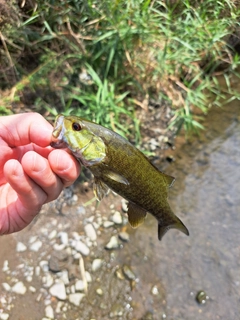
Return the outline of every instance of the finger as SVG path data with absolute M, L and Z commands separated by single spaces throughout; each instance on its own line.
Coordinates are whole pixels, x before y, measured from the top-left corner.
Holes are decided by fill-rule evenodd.
M 28 215 L 35 213 L 35 214 L 39 211 L 41 207 L 45 202 L 47 198 L 47 194 L 35 183 L 30 179 L 24 171 L 20 163 L 16 160 L 9 160 L 4 166 L 4 173 L 6 180 L 10 185 L 15 192 L 15 193 L 11 192 L 8 194 L 8 198 L 6 200 L 6 204 L 7 206 L 12 203 L 15 203 L 19 212 L 21 211 L 26 221 L 28 221 Z M 20 200 L 20 203 L 17 203 L 17 200 Z
M 52 127 L 49 122 L 46 121 L 40 114 L 36 113 L 23 113 L 25 114 L 20 114 L 2 117 L 0 119 L 0 135 L 4 141 L 6 141 L 8 145 L 12 147 L 16 146 L 20 146 L 32 143 L 34 143 L 42 147 L 48 146 L 50 144 L 52 132 Z
M 64 187 L 66 187 L 72 184 L 77 178 L 80 174 L 81 168 L 80 164 L 72 155 L 68 153 L 64 150 L 58 149 L 59 150 L 54 150 L 50 153 L 48 158 L 50 165 L 52 169 L 56 174 L 56 175 L 60 177 L 63 183 Z
M 21 163 L 25 172 L 47 195 L 46 202 L 52 201 L 58 197 L 61 192 L 63 188 L 63 184 L 61 180 L 52 170 L 48 160 L 36 153 L 32 151 L 25 153 L 22 159 Z

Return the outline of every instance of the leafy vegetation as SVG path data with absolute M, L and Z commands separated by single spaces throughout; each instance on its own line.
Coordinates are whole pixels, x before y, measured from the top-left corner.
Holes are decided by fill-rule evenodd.
M 51 115 L 61 112 L 67 114 L 76 114 L 96 121 L 125 135 L 129 134 L 129 130 L 139 132 L 139 123 L 136 119 L 135 113 L 137 105 L 141 106 L 143 100 L 151 100 L 164 104 L 168 103 L 172 110 L 173 116 L 170 125 L 180 129 L 183 125 L 187 131 L 200 128 L 199 115 L 207 112 L 210 105 L 218 103 L 225 94 L 231 93 L 231 98 L 239 98 L 231 87 L 231 75 L 236 74 L 240 59 L 236 49 L 240 42 L 237 37 L 239 22 L 240 8 L 237 2 L 228 0 L 176 1 L 142 0 L 66 0 L 36 1 L 32 0 L 20 1 L 20 7 L 13 0 L 6 3 L 4 20 L 0 34 L 1 40 L 1 89 L 8 93 L 1 100 L 0 113 L 9 112 L 9 100 L 14 101 L 19 100 L 30 106 L 35 105 L 36 110 L 42 112 L 46 110 Z M 216 76 L 222 73 L 225 75 L 228 86 L 224 93 L 220 90 Z M 3 11 L 0 5 L 0 19 Z

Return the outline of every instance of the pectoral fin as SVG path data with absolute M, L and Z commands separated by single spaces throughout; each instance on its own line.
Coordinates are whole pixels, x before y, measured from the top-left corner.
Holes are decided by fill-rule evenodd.
M 104 196 L 108 194 L 109 190 L 108 186 L 100 180 L 95 178 L 94 180 L 93 191 L 95 196 L 98 201 L 101 201 L 102 200 Z
M 128 185 L 129 185 L 129 183 L 127 179 L 121 175 L 115 172 L 108 170 L 110 171 L 105 171 L 104 174 L 106 176 L 110 179 L 123 184 Z
M 128 216 L 128 220 L 130 224 L 133 228 L 136 228 L 144 222 L 147 213 L 145 210 L 138 206 L 130 202 L 129 202 L 128 206 L 128 210 L 127 212 Z

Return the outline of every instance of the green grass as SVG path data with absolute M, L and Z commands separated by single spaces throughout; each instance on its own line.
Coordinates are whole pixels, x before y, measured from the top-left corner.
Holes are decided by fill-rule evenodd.
M 141 101 L 148 95 L 153 101 L 169 104 L 172 110 L 172 120 L 169 126 L 180 130 L 182 126 L 188 131 L 201 129 L 199 113 L 206 114 L 210 106 L 218 103 L 229 92 L 232 99 L 239 97 L 230 86 L 232 74 L 238 75 L 236 71 L 240 63 L 239 56 L 228 43 L 228 39 L 239 27 L 240 8 L 233 1 L 221 0 L 190 1 L 110 0 L 97 1 L 89 0 L 65 0 L 45 1 L 37 1 L 37 6 L 31 8 L 31 1 L 24 11 L 17 8 L 19 24 L 6 25 L 2 30 L 5 40 L 4 60 L 6 65 L 13 64 L 10 74 L 1 77 L 2 88 L 14 88 L 14 97 L 24 98 L 24 103 L 28 101 L 29 90 L 31 92 L 29 105 L 35 104 L 38 111 L 46 110 L 53 115 L 58 113 L 75 114 L 90 119 L 115 130 L 124 135 L 133 134 L 139 140 L 139 123 L 136 119 L 136 106 L 133 101 Z M 218 85 L 217 75 L 223 72 L 229 85 L 223 93 Z M 4 108 L 3 99 L 0 105 Z

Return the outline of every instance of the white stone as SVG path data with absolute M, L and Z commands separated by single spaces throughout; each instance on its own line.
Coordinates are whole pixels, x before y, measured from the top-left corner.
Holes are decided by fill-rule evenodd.
M 100 269 L 102 265 L 102 261 L 103 263 L 102 259 L 94 259 L 92 263 L 92 271 L 94 272 Z
M 103 227 L 106 228 L 108 228 L 114 225 L 114 222 L 110 221 L 104 221 L 103 223 Z
M 87 282 L 92 282 L 92 278 L 90 273 L 87 271 L 85 271 L 85 275 Z
M 84 229 L 86 234 L 88 238 L 92 241 L 96 241 L 97 237 L 96 231 L 95 230 L 92 224 L 90 223 L 86 225 L 85 224 Z
M 11 286 L 7 283 L 2 283 L 2 285 L 4 289 L 4 290 L 9 291 L 11 290 Z
M 76 306 L 79 306 L 82 299 L 85 295 L 82 293 L 72 293 L 70 294 L 69 295 L 69 302 L 70 302 Z
M 106 246 L 104 247 L 107 249 L 112 250 L 110 249 L 115 249 L 119 248 L 119 242 L 117 237 L 116 236 L 112 236 L 110 240 Z
M 37 236 L 31 236 L 29 240 L 30 245 L 31 244 L 33 243 L 37 240 Z
M 51 287 L 49 291 L 52 296 L 56 297 L 61 300 L 66 300 L 67 296 L 66 293 L 66 289 L 64 284 L 63 281 L 59 280 L 59 282 L 57 282 Z
M 39 264 L 43 272 L 48 272 L 49 270 L 48 261 L 44 260 L 43 260 L 39 262 Z M 35 271 L 36 273 L 36 270 Z
M 35 293 L 36 292 L 36 288 L 32 286 L 29 286 L 29 291 L 33 293 Z
M 54 239 L 57 235 L 57 230 L 52 230 L 48 236 L 49 241 L 50 240 Z
M 68 245 L 68 234 L 67 233 L 62 231 L 62 233 L 61 231 L 58 235 L 62 244 L 64 245 Z
M 54 313 L 53 309 L 51 305 L 47 305 L 49 306 L 46 306 L 45 311 L 45 316 L 50 319 L 54 319 Z
M 3 268 L 2 271 L 5 272 L 9 270 L 8 261 L 9 260 L 5 260 L 3 264 Z
M 55 311 L 56 313 L 60 313 L 61 311 L 62 305 L 63 307 L 63 302 L 61 301 L 60 300 L 57 304 Z
M 12 288 L 12 292 L 23 295 L 24 294 L 25 294 L 27 289 L 26 288 L 23 283 L 23 282 L 20 281 L 16 283 Z
M 89 248 L 81 241 L 80 240 L 76 241 L 76 243 L 75 250 L 79 252 L 85 256 L 89 255 L 90 251 Z
M 42 242 L 39 240 L 38 240 L 34 242 L 30 245 L 29 249 L 32 251 L 37 252 L 38 252 L 42 245 Z
M 121 213 L 117 211 L 116 210 L 112 217 L 112 221 L 116 224 L 122 224 L 122 222 L 123 222 Z
M 47 273 L 46 275 L 42 277 L 43 286 L 46 288 L 48 288 L 52 286 L 54 281 L 53 278 L 50 273 Z
M 65 285 L 68 285 L 69 283 L 69 278 L 68 271 L 66 270 L 62 270 L 61 272 L 57 273 L 57 274 L 61 280 L 62 280 Z
M 16 251 L 19 252 L 23 252 L 27 250 L 26 244 L 25 246 L 22 242 L 18 242 L 16 247 Z
M 61 243 L 61 244 L 56 243 L 53 245 L 53 249 L 56 251 L 61 251 L 65 249 L 66 245 Z
M 0 319 L 3 320 L 8 320 L 9 318 L 9 314 L 5 313 L 1 313 L 0 315 Z
M 75 284 L 75 290 L 78 291 L 84 291 L 85 288 L 83 280 L 78 280 Z

